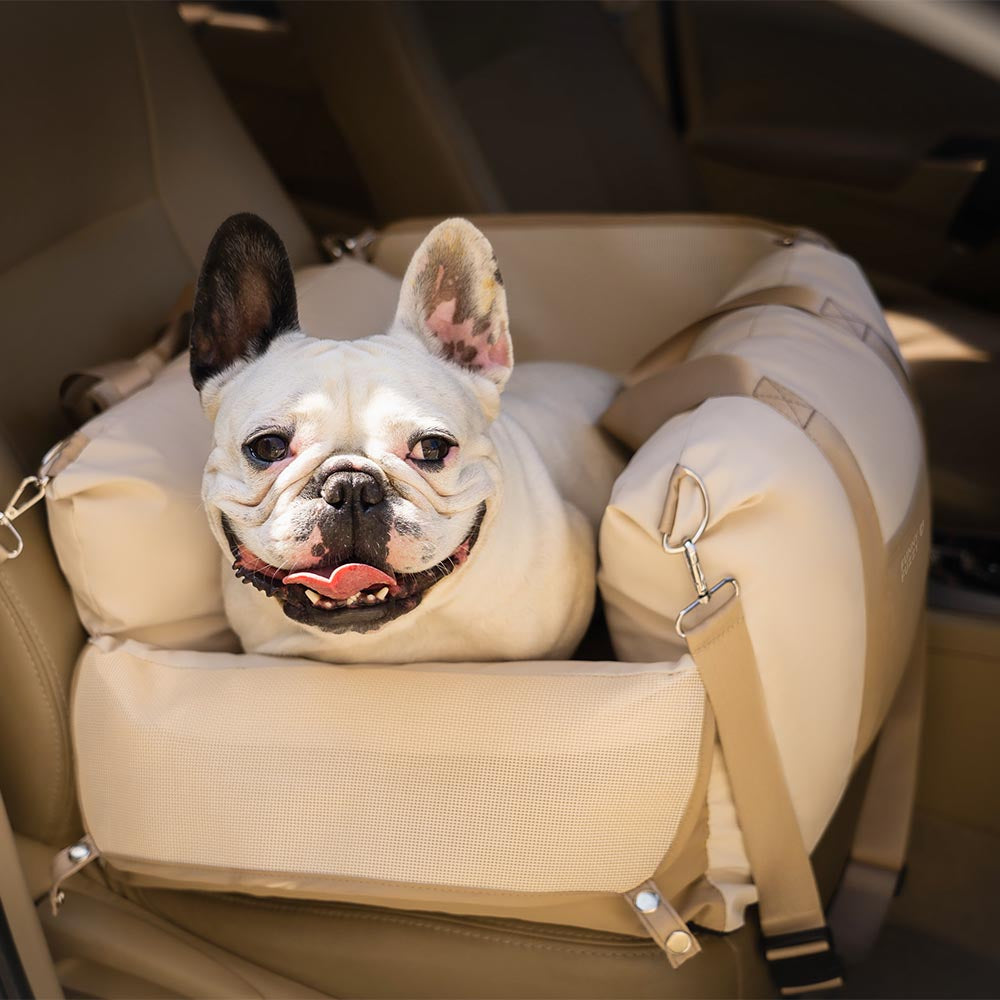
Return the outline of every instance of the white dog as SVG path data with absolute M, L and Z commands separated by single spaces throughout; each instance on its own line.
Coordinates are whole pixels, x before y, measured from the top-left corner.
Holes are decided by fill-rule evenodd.
M 407 270 L 395 319 L 387 334 L 345 342 L 312 339 L 299 329 L 292 271 L 278 234 L 256 216 L 240 214 L 223 223 L 208 249 L 199 282 L 191 334 L 191 371 L 206 412 L 214 421 L 214 445 L 204 474 L 203 495 L 215 536 L 227 554 L 224 589 L 227 615 L 248 651 L 303 656 L 343 663 L 520 659 L 569 656 L 591 617 L 595 588 L 595 527 L 622 461 L 593 425 L 618 388 L 615 377 L 579 366 L 548 363 L 525 366 L 521 389 L 501 411 L 501 393 L 511 377 L 513 359 L 505 292 L 490 243 L 471 223 L 455 219 L 438 225 L 421 244 Z

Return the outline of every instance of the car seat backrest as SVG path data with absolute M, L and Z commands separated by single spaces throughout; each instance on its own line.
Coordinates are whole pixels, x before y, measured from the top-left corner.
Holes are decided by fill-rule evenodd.
M 210 77 L 172 4 L 34 3 L 0 5 L 0 129 L 5 153 L 0 158 L 0 298 L 3 308 L 0 330 L 0 510 L 25 471 L 35 468 L 43 452 L 68 432 L 57 405 L 59 384 L 67 372 L 136 353 L 148 345 L 181 289 L 194 279 L 208 241 L 223 217 L 247 209 L 264 215 L 279 230 L 296 265 L 317 258 L 310 235 Z M 53 843 L 71 834 L 74 822 L 65 692 L 84 635 L 46 539 L 40 507 L 17 521 L 27 547 L 21 559 L 0 564 L 0 785 L 16 830 Z
M 684 152 L 664 110 L 657 103 L 625 49 L 608 14 L 595 2 L 474 3 L 394 2 L 371 4 L 287 2 L 282 5 L 326 102 L 362 168 L 383 222 L 407 216 L 508 211 L 690 211 L 698 202 Z
M 32 464 L 62 431 L 55 417 L 60 377 L 77 367 L 136 353 L 146 345 L 183 286 L 193 280 L 210 237 L 226 214 L 255 209 L 279 229 L 296 264 L 314 258 L 309 234 L 209 76 L 172 4 L 6 4 L 0 12 L 0 128 L 6 151 L 0 161 L 0 217 L 5 219 L 0 242 L 0 295 L 4 303 L 3 368 L 17 373 L 0 398 L 0 419 L 21 459 Z

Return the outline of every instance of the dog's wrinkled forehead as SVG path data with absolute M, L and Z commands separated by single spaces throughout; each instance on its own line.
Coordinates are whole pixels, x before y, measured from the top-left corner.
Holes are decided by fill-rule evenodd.
M 259 428 L 274 426 L 310 439 L 325 442 L 331 451 L 368 451 L 370 446 L 385 445 L 419 431 L 446 431 L 461 439 L 476 430 L 482 423 L 482 406 L 473 384 L 408 339 L 380 336 L 354 342 L 317 341 L 303 336 L 281 336 L 255 364 L 245 366 L 227 382 L 216 415 L 216 432 L 234 445 Z

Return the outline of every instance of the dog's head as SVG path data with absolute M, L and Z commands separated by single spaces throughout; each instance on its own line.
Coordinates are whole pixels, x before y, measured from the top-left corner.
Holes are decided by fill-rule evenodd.
M 203 495 L 217 540 L 234 558 L 233 571 L 302 625 L 332 632 L 372 630 L 414 610 L 432 587 L 461 568 L 475 545 L 489 508 L 499 498 L 500 472 L 488 433 L 513 361 L 504 288 L 490 243 L 474 226 L 460 219 L 438 225 L 418 248 L 407 270 L 394 323 L 387 334 L 346 342 L 311 339 L 299 329 L 293 275 L 285 249 L 275 231 L 254 215 L 238 215 L 226 220 L 210 244 L 199 280 L 191 332 L 191 373 L 207 414 L 214 419 L 214 445 L 205 473 Z

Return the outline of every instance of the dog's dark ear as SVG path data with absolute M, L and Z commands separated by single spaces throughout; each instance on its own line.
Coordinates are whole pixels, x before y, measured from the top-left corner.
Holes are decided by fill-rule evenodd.
M 486 376 L 502 388 L 510 375 L 513 359 L 505 290 L 492 247 L 484 235 L 469 221 L 456 218 L 441 223 L 432 230 L 417 249 L 405 274 L 395 321 L 421 337 L 433 353 L 462 367 Z
M 259 217 L 246 213 L 232 216 L 221 225 L 208 248 L 199 278 L 195 299 L 190 337 L 190 370 L 195 385 L 199 392 L 208 380 L 241 359 L 253 359 L 264 352 L 276 335 L 298 328 L 297 307 L 293 273 L 284 245 L 275 231 Z

